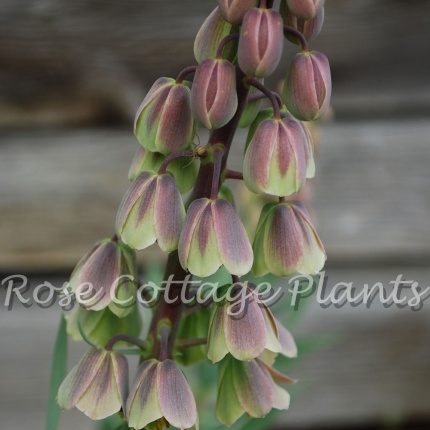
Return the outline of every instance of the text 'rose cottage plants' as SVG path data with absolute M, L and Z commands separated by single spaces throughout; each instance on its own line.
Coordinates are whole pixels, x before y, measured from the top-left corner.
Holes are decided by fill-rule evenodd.
M 323 246 L 302 203 L 288 198 L 300 192 L 315 172 L 313 143 L 304 121 L 312 121 L 320 117 L 328 107 L 331 93 L 331 80 L 328 59 L 321 53 L 309 50 L 308 42 L 319 34 L 324 20 L 323 0 L 283 0 L 279 12 L 269 0 L 219 0 L 218 5 L 204 22 L 196 37 L 194 51 L 197 64 L 184 69 L 176 78 L 162 77 L 153 84 L 137 112 L 134 131 L 140 145 L 128 174 L 131 182 L 118 211 L 114 236 L 99 241 L 79 262 L 70 279 L 69 290 L 76 295 L 79 303 L 68 316 L 68 333 L 75 340 L 87 340 L 92 346 L 61 383 L 57 398 L 60 407 L 67 410 L 76 407 L 95 421 L 118 413 L 124 429 L 194 428 L 198 426 L 198 402 L 180 367 L 206 359 L 218 368 L 218 393 L 213 412 L 222 424 L 231 425 L 244 414 L 250 417 L 264 417 L 273 408 L 288 410 L 290 399 L 284 385 L 296 382 L 273 368 L 277 354 L 295 358 L 297 350 L 291 334 L 254 295 L 256 286 L 240 279 L 247 274 L 287 277 L 296 273 L 315 274 L 321 270 L 326 258 Z M 155 244 L 168 254 L 165 277 L 177 281 L 150 311 L 152 319 L 145 338 L 140 338 L 142 325 L 137 297 L 139 286 L 136 252 Z M 243 180 L 250 192 L 272 196 L 263 208 L 251 243 L 241 222 L 225 182 L 230 179 Z M 206 306 L 185 306 L 182 299 L 185 278 L 186 297 L 193 299 L 194 290 L 189 282 L 192 275 L 204 278 L 214 274 L 222 266 L 231 274 L 231 283 L 219 287 L 220 302 L 210 304 L 211 314 Z M 227 169 L 227 160 L 237 127 L 249 128 L 242 173 Z M 285 69 L 286 78 L 282 97 L 265 86 L 264 82 L 279 66 Z M 290 65 L 280 64 L 286 37 L 292 44 L 287 49 L 299 49 Z M 129 364 L 126 355 L 140 355 L 140 363 L 129 387 Z M 209 129 L 210 136 L 206 146 L 194 144 L 198 127 Z M 271 108 L 260 111 L 262 98 L 270 100 Z M 201 354 L 187 354 L 190 350 L 198 350 Z M 240 300 L 246 300 L 246 306 L 241 308 Z

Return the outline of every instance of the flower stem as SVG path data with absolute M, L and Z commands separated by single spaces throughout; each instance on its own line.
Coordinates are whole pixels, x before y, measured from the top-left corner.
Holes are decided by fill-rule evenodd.
M 238 33 L 234 33 L 228 35 L 222 39 L 218 47 L 216 55 L 216 59 L 222 59 L 222 54 L 225 47 L 229 42 L 235 40 L 239 39 L 240 34 Z
M 170 357 L 169 356 L 169 339 L 170 331 L 168 327 L 163 325 L 160 329 L 160 343 L 159 360 L 161 361 L 165 360 Z
M 189 339 L 179 340 L 176 344 L 176 346 L 180 348 L 198 346 L 207 344 L 208 339 L 206 338 L 198 338 L 194 339 Z
M 177 85 L 178 84 L 182 83 L 187 75 L 195 72 L 198 66 L 194 65 L 192 66 L 187 67 L 180 72 L 176 80 Z
M 116 343 L 122 341 L 135 345 L 144 350 L 148 348 L 148 343 L 140 339 L 124 334 L 118 334 L 110 339 L 109 341 L 105 346 L 106 351 L 111 351 Z
M 166 158 L 162 163 L 158 171 L 158 174 L 162 174 L 166 173 L 166 172 L 168 165 L 176 159 L 183 157 L 190 157 L 194 155 L 194 151 L 192 150 L 183 150 L 185 151 L 180 151 L 173 153 L 166 157 Z
M 288 33 L 298 38 L 300 42 L 303 51 L 309 52 L 309 48 L 308 43 L 304 35 L 300 31 L 293 27 L 288 25 L 284 25 L 284 33 Z
M 213 155 L 214 159 L 213 177 L 212 182 L 211 193 L 210 200 L 214 200 L 218 197 L 220 182 L 221 169 L 223 154 L 224 152 L 222 148 L 216 148 Z
M 254 87 L 261 91 L 270 101 L 273 107 L 274 111 L 274 118 L 276 119 L 280 119 L 280 108 L 279 103 L 277 98 L 272 91 L 271 91 L 263 84 L 257 79 L 252 77 L 248 77 L 245 79 L 245 83 Z
M 226 179 L 232 179 L 243 180 L 243 173 L 241 172 L 236 171 L 228 169 L 227 170 L 225 176 Z

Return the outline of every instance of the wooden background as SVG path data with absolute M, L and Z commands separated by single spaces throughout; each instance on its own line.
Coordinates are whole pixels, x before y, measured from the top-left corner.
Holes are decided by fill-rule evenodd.
M 44 279 L 62 283 L 78 259 L 97 239 L 111 234 L 116 210 L 127 184 L 127 170 L 137 145 L 132 133 L 132 121 L 135 110 L 152 82 L 160 75 L 175 75 L 180 69 L 194 62 L 192 51 L 194 34 L 216 1 L 86 0 L 1 0 L 0 7 L 0 271 L 4 276 L 14 273 L 32 273 L 34 282 Z M 425 286 L 430 285 L 430 141 L 430 56 L 430 1 L 421 0 L 326 0 L 326 22 L 322 34 L 312 45 L 330 58 L 334 84 L 333 100 L 334 119 L 321 124 L 317 176 L 311 185 L 314 217 L 329 257 L 327 271 L 331 285 L 341 280 L 359 285 L 380 281 L 387 284 L 401 273 Z M 399 426 L 412 420 L 430 420 L 430 337 L 429 302 L 419 312 L 378 307 L 366 308 L 322 309 L 314 302 L 293 333 L 299 336 L 334 334 L 339 340 L 330 348 L 302 360 L 296 375 L 307 387 L 279 425 L 288 428 L 337 428 L 371 424 Z M 0 309 L 0 419 L 6 428 L 43 428 L 50 354 L 59 310 L 19 309 L 10 312 Z M 283 63 L 269 85 L 277 86 L 297 48 L 286 43 Z M 61 429 L 86 428 L 81 416 L 70 412 L 64 416 Z M 245 135 L 238 133 L 230 166 L 240 169 L 240 158 Z

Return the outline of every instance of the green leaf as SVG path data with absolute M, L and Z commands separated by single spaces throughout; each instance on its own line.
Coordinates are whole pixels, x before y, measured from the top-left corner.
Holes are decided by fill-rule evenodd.
M 56 430 L 58 426 L 61 410 L 57 403 L 56 399 L 59 387 L 61 384 L 67 373 L 67 352 L 68 346 L 67 342 L 66 321 L 64 315 L 62 314 L 56 337 L 52 358 L 48 404 L 47 418 L 46 423 L 46 430 Z

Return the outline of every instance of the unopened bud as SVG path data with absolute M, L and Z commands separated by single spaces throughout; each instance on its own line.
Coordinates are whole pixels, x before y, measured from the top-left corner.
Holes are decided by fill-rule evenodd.
M 246 13 L 243 22 L 239 41 L 238 58 L 238 62 L 241 69 L 246 75 L 261 78 L 271 75 L 278 65 L 282 55 L 283 45 L 283 23 L 281 15 L 272 9 L 253 8 Z
M 135 120 L 134 131 L 137 138 L 141 144 L 150 151 L 168 154 L 184 149 L 189 146 L 193 138 L 195 127 L 190 107 L 190 91 L 189 84 L 185 82 L 180 83 L 176 83 L 174 79 L 168 78 L 160 78 L 154 84 L 143 101 L 137 112 Z
M 287 0 L 287 5 L 290 10 L 293 14 L 299 18 L 307 20 L 314 18 L 317 14 L 321 8 L 323 8 L 325 0 Z
M 219 9 L 220 13 L 225 20 L 232 24 L 238 25 L 242 23 L 245 13 L 250 9 L 257 6 L 257 0 L 218 0 Z
M 295 117 L 301 120 L 310 121 L 317 119 L 325 112 L 328 107 L 330 102 L 332 86 L 329 62 L 325 55 L 316 51 L 308 52 L 303 51 L 295 55 L 286 78 L 284 89 L 284 99 L 289 110 Z
M 196 70 L 191 93 L 191 106 L 194 117 L 199 124 L 210 130 L 220 128 L 229 122 L 234 115 L 237 109 L 238 102 L 236 90 L 236 79 L 234 67 L 229 61 L 220 59 L 207 59 L 200 64 Z

